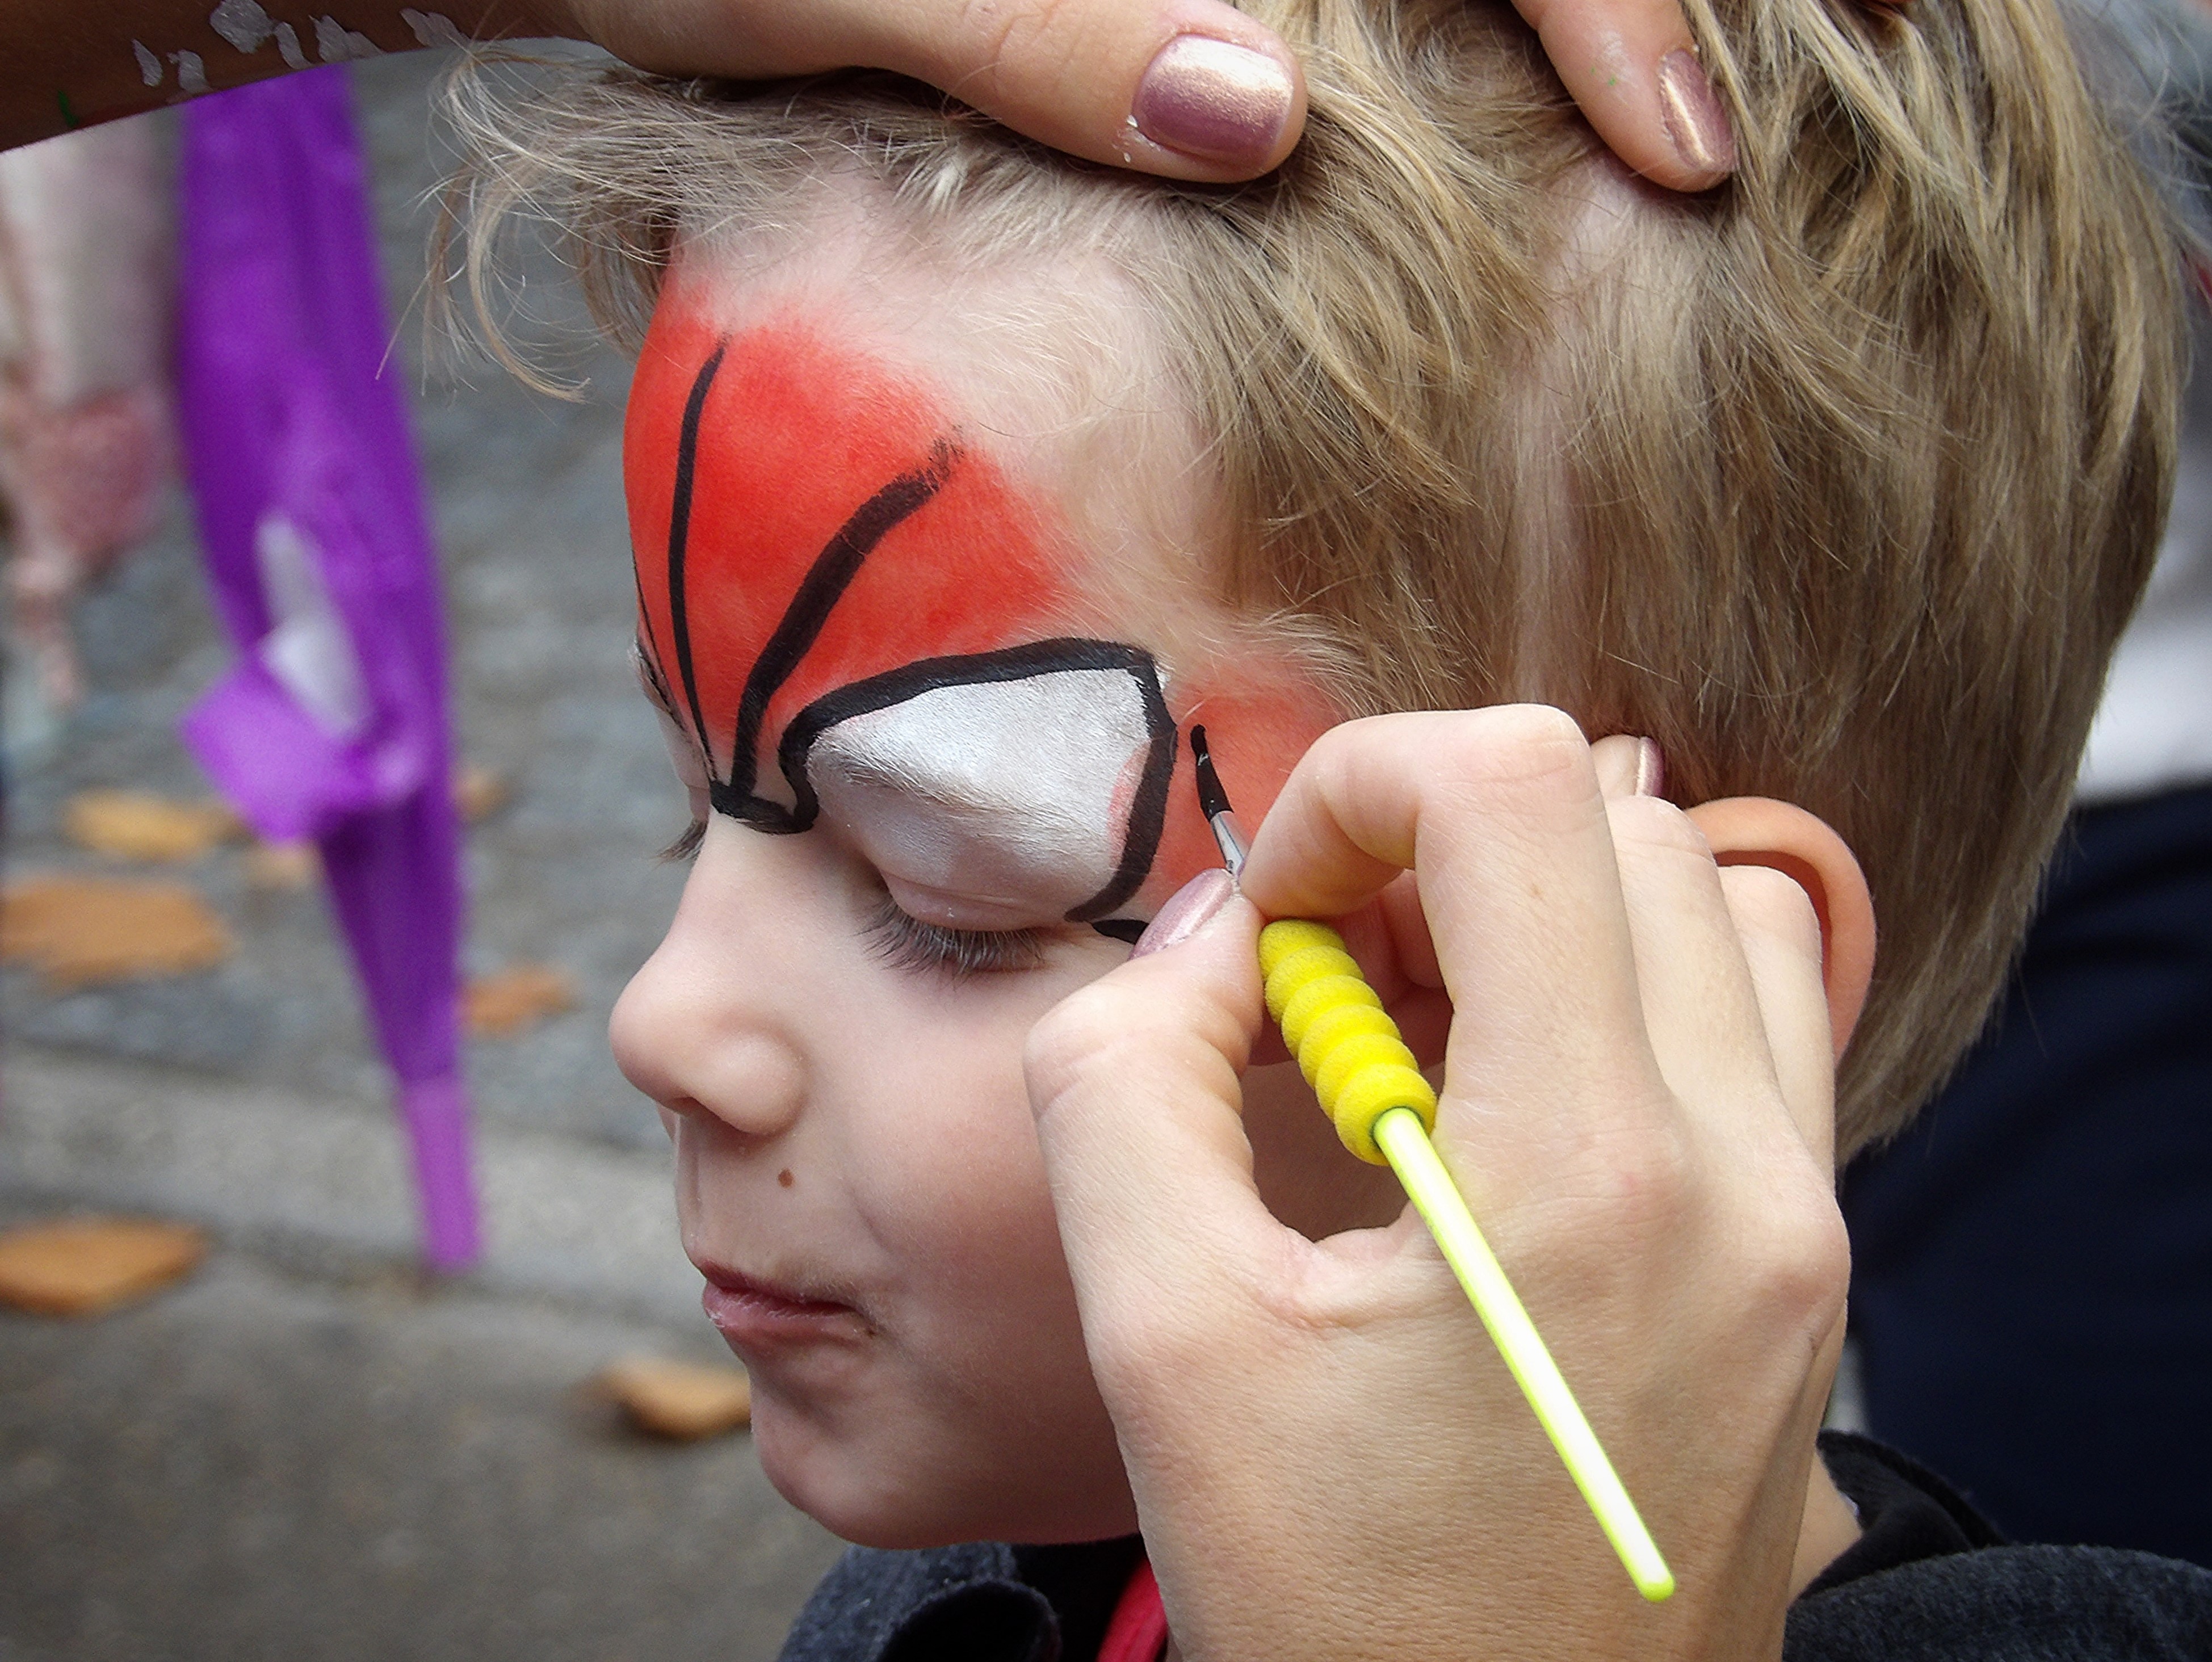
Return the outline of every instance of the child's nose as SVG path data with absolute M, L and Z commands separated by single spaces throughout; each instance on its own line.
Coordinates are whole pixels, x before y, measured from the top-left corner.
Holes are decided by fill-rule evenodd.
M 766 965 L 757 934 L 727 928 L 714 877 L 702 864 L 687 887 L 684 903 L 664 941 L 631 981 L 616 1004 L 610 1023 L 611 1046 L 624 1076 L 660 1106 L 678 1114 L 714 1117 L 749 1139 L 770 1140 L 788 1130 L 798 1117 L 808 1088 L 806 1054 L 787 1000 L 778 995 L 779 980 Z M 750 917 L 756 929 L 767 920 Z

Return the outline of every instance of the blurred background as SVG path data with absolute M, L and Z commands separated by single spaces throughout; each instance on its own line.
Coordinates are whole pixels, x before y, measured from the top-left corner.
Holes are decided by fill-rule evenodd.
M 0 1229 L 74 1216 L 153 1218 L 198 1229 L 206 1255 L 165 1288 L 88 1320 L 0 1308 L 0 1658 L 681 1658 L 766 1659 L 836 1545 L 768 1488 L 742 1429 L 683 1440 L 641 1431 L 604 1371 L 645 1358 L 732 1373 L 675 1239 L 665 1140 L 650 1107 L 615 1071 L 604 1038 L 610 1005 L 673 910 L 682 871 L 655 858 L 686 814 L 627 659 L 633 595 L 618 477 L 624 362 L 602 351 L 562 362 L 590 384 L 573 404 L 538 396 L 491 366 L 424 360 L 419 299 L 441 154 L 427 113 L 446 54 L 418 52 L 349 66 L 373 168 L 395 360 L 404 363 L 447 588 L 467 855 L 467 1053 L 488 1245 L 474 1272 L 435 1282 L 417 1269 L 416 1208 L 389 1091 L 307 848 L 257 845 L 229 819 L 176 736 L 176 721 L 233 659 L 210 610 L 181 490 L 166 490 L 155 532 L 74 607 L 81 697 L 58 710 L 21 649 L 9 654 L 6 862 L 10 884 L 121 880 L 162 885 L 182 939 L 174 970 L 110 981 L 12 950 L 0 977 L 7 1044 L 0 1114 Z

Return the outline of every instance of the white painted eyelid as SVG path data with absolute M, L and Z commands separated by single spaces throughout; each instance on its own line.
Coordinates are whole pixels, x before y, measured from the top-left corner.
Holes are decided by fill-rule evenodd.
M 1060 919 L 1109 887 L 1122 858 L 1129 804 L 1153 744 L 1143 686 L 1126 668 L 1053 670 L 1015 680 L 948 684 L 833 725 L 816 739 L 807 768 L 824 820 L 886 878 L 917 892 L 962 898 L 1000 920 L 1018 910 L 1023 925 Z

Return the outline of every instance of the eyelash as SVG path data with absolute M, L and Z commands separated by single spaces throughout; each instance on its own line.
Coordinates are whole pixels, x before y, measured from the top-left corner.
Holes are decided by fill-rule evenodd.
M 894 967 L 921 972 L 939 972 L 955 979 L 1031 970 L 1042 964 L 1047 937 L 1042 930 L 972 931 L 951 928 L 915 919 L 898 907 L 887 893 L 879 898 L 868 922 L 867 932 L 878 956 Z
M 879 895 L 866 923 L 866 932 L 878 957 L 895 968 L 963 979 L 972 976 L 1017 972 L 1036 968 L 1042 963 L 1047 936 L 1043 930 L 975 931 L 956 929 L 917 920 L 900 908 L 888 893 Z M 660 853 L 662 860 L 687 862 L 696 855 L 707 828 L 704 820 L 695 820 Z
M 879 959 L 895 967 L 918 972 L 943 974 L 957 980 L 973 976 L 1016 972 L 1034 969 L 1042 963 L 1047 936 L 1042 930 L 975 931 L 957 929 L 923 922 L 906 914 L 886 892 L 880 897 L 867 922 L 866 932 Z M 707 828 L 704 819 L 695 819 L 659 853 L 662 861 L 687 863 L 697 855 Z M 676 719 L 641 651 L 637 653 L 649 700 Z

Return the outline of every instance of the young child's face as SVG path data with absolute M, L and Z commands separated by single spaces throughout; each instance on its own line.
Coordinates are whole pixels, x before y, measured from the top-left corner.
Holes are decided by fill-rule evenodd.
M 1215 855 L 1190 788 L 1188 725 L 1205 721 L 1228 786 L 1254 819 L 1331 713 L 1282 648 L 1217 601 L 1199 569 L 1206 514 L 1192 447 L 1142 374 L 1076 374 L 1115 335 L 1111 304 L 1040 328 L 1036 296 L 955 311 L 930 278 L 865 247 L 757 271 L 693 248 L 679 263 L 654 320 L 631 396 L 625 462 L 640 600 L 640 667 L 704 832 L 676 920 L 615 1011 L 613 1042 L 626 1074 L 669 1111 L 684 1245 L 708 1277 L 707 1311 L 752 1371 L 758 1452 L 782 1492 L 842 1535 L 878 1545 L 1096 1537 L 1134 1527 L 1111 1428 L 1091 1382 L 1023 1087 L 1020 1050 L 1031 1024 L 1065 994 L 1124 959 L 1135 929 Z M 1391 1210 L 1284 1068 L 1249 1111 L 1261 1181 L 1287 1220 L 1318 1233 Z

